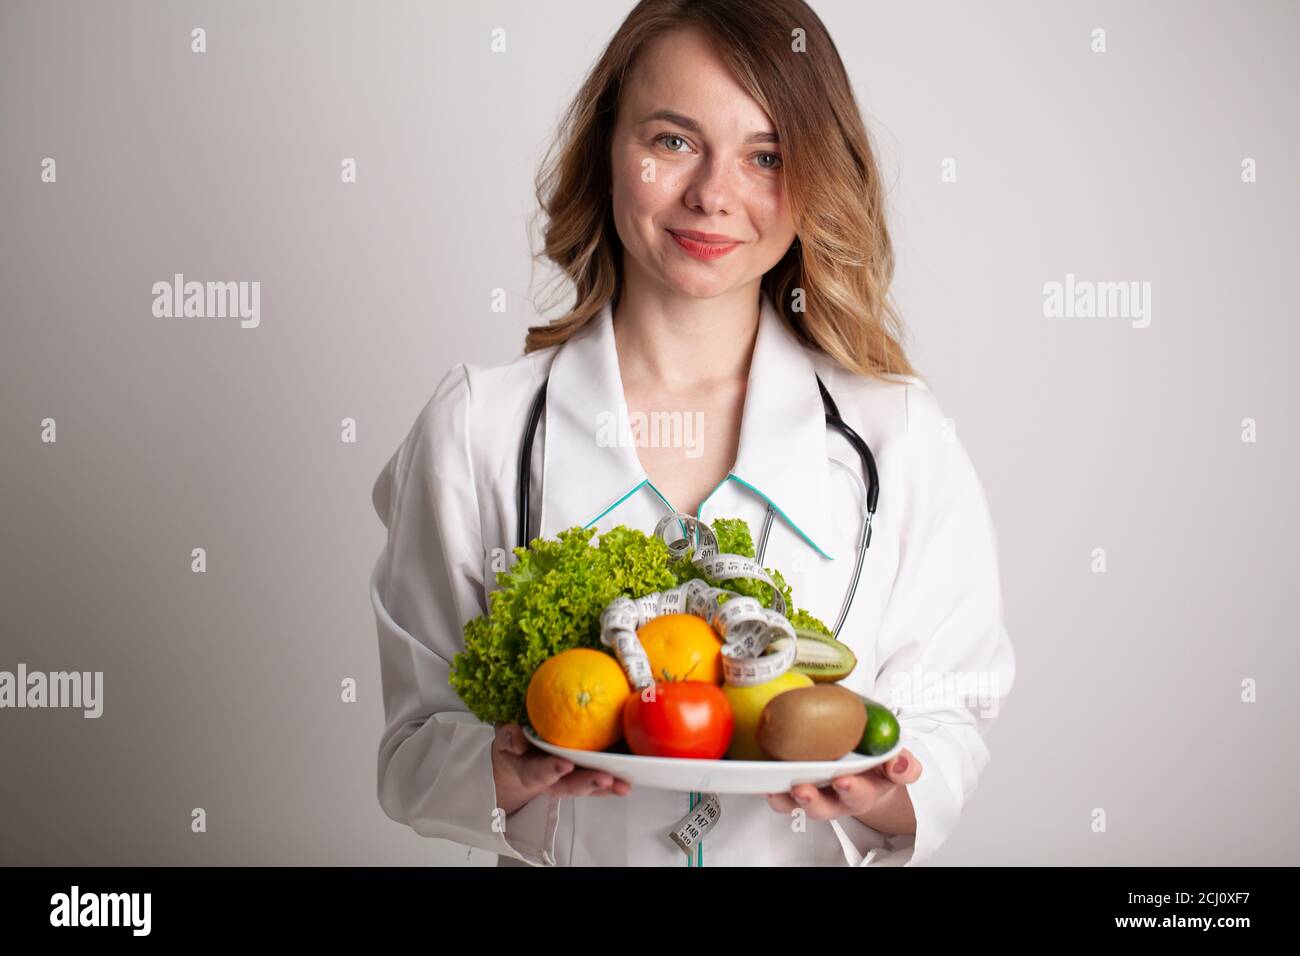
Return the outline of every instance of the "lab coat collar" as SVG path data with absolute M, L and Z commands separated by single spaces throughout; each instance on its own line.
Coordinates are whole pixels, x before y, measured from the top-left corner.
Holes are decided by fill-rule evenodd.
M 573 525 L 590 526 L 649 481 L 632 444 L 627 441 L 610 442 L 615 421 L 618 436 L 632 435 L 615 344 L 611 306 L 607 301 L 595 318 L 558 349 L 549 374 L 546 408 L 540 536 L 549 537 Z M 793 335 L 764 291 L 761 295 L 759 324 L 751 362 L 736 462 L 726 479 L 739 482 L 775 508 L 779 516 L 824 557 L 833 558 L 825 413 L 809 350 Z M 749 528 L 757 540 L 761 527 Z

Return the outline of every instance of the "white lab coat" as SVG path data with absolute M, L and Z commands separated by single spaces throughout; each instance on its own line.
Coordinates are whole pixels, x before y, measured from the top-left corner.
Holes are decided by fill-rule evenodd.
M 598 413 L 626 416 L 609 306 L 582 332 L 562 345 L 493 365 L 457 364 L 447 373 L 374 484 L 373 503 L 389 532 L 371 580 L 371 597 L 377 620 L 386 724 L 378 752 L 378 797 L 387 815 L 420 833 L 495 852 L 503 865 L 908 865 L 928 859 L 953 832 L 990 756 L 983 736 L 1014 679 L 1014 657 L 1004 625 L 995 534 L 982 484 L 929 389 L 917 378 L 891 382 L 855 375 L 798 342 L 763 294 L 735 467 L 700 507 L 699 518 L 743 517 L 757 540 L 769 500 L 777 509 L 763 563 L 785 574 L 796 603 L 833 627 L 853 568 L 864 508 L 860 459 L 839 433 L 826 427 L 814 370 L 821 376 L 844 418 L 873 450 L 881 484 L 871 540 L 850 614 L 840 634 L 859 660 L 844 684 L 899 711 L 903 744 L 920 760 L 924 773 L 908 787 L 917 822 L 915 835 L 887 836 L 851 818 L 824 822 L 778 813 L 762 795 L 721 795 L 722 818 L 690 859 L 665 834 L 691 807 L 692 795 L 634 786 L 630 795 L 574 798 L 541 794 L 499 823 L 490 754 L 495 728 L 474 718 L 448 684 L 449 663 L 462 646 L 462 625 L 485 611 L 496 568 L 515 544 L 518 453 L 527 410 L 549 369 L 548 404 L 534 444 L 530 539 L 580 524 L 604 531 L 621 523 L 650 533 L 671 507 L 646 478 L 634 447 L 597 443 Z M 982 680 L 983 694 L 937 700 L 923 692 L 951 673 Z M 913 677 L 911 694 L 901 698 L 889 692 L 900 675 Z

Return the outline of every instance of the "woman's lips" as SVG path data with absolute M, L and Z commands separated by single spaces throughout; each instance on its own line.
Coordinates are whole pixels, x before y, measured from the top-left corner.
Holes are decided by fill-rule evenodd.
M 690 238 L 680 235 L 668 229 L 669 234 L 674 240 L 688 255 L 701 260 L 713 260 L 725 255 L 736 248 L 740 243 L 735 241 L 723 242 L 708 242 Z

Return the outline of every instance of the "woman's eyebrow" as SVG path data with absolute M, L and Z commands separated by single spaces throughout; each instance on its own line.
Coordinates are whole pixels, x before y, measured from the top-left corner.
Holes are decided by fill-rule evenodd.
M 703 134 L 703 130 L 699 123 L 689 117 L 671 110 L 656 110 L 642 118 L 641 125 L 657 120 L 661 120 L 673 123 L 698 134 Z M 779 143 L 779 137 L 775 131 L 756 131 L 748 135 L 744 141 L 745 145 L 759 143 Z

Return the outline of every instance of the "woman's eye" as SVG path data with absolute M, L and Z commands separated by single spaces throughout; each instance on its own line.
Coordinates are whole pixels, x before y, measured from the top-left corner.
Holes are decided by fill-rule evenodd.
M 685 139 L 676 134 L 666 133 L 656 137 L 656 142 L 663 142 L 671 140 L 675 140 L 680 142 L 685 143 Z M 673 152 L 680 152 L 681 150 L 668 146 L 669 150 Z
M 671 152 L 684 152 L 685 150 L 675 147 L 672 143 L 680 143 L 688 146 L 687 141 L 678 134 L 665 133 L 655 137 L 654 142 L 664 145 Z M 759 154 L 759 168 L 773 172 L 781 167 L 782 161 L 780 154 L 774 153 Z

